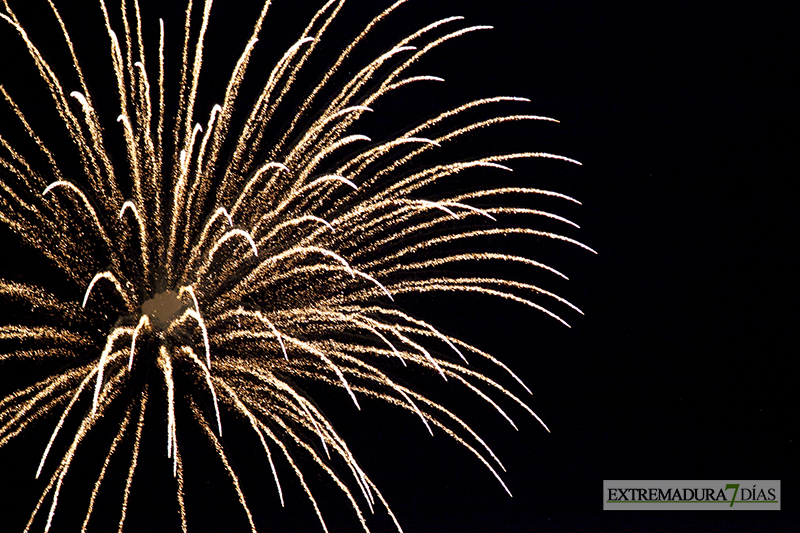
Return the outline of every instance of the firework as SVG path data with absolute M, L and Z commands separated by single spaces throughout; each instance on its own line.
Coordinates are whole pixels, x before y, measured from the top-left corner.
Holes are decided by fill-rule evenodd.
M 512 160 L 542 157 L 577 162 L 554 154 L 524 152 L 440 162 L 436 151 L 474 131 L 516 121 L 553 120 L 533 115 L 495 113 L 525 99 L 499 96 L 463 103 L 388 138 L 370 139 L 359 127 L 392 93 L 443 80 L 411 71 L 432 49 L 485 27 L 467 25 L 457 16 L 424 25 L 373 59 L 352 66 L 375 34 L 380 35 L 404 0 L 376 15 L 344 48 L 310 89 L 297 87 L 341 13 L 344 1 L 324 4 L 260 83 L 251 103 L 242 103 L 270 2 L 265 3 L 216 104 L 203 108 L 198 99 L 212 2 L 187 6 L 181 39 L 174 39 L 160 21 L 156 46 L 145 38 L 147 22 L 135 0 L 112 11 L 100 0 L 114 92 L 100 95 L 90 92 L 71 34 L 55 5 L 49 5 L 71 63 L 63 80 L 28 33 L 24 22 L 6 2 L 0 17 L 26 48 L 73 148 L 69 156 L 51 148 L 9 90 L 0 87 L 5 105 L 23 141 L 13 143 L 0 136 L 0 220 L 82 296 L 73 298 L 45 283 L 0 279 L 0 294 L 11 318 L 0 326 L 0 362 L 34 361 L 54 370 L 7 395 L 0 404 L 0 447 L 25 431 L 50 425 L 50 434 L 35 475 L 46 482 L 26 529 L 49 529 L 58 521 L 57 508 L 83 445 L 112 428 L 101 466 L 82 473 L 92 478 L 82 530 L 88 529 L 96 502 L 114 467 L 125 465 L 118 528 L 123 530 L 136 469 L 147 469 L 139 454 L 148 426 L 165 418 L 164 452 L 170 460 L 182 530 L 189 528 L 183 489 L 186 472 L 193 467 L 182 454 L 184 439 L 204 439 L 226 472 L 253 532 L 257 526 L 221 438 L 228 422 L 245 423 L 269 465 L 280 504 L 287 470 L 306 494 L 324 530 L 328 528 L 306 471 L 310 464 L 342 491 L 363 529 L 368 531 L 366 515 L 381 506 L 401 530 L 385 499 L 303 384 L 320 384 L 341 392 L 339 398 L 357 407 L 373 398 L 410 412 L 431 433 L 445 433 L 470 452 L 507 489 L 498 472 L 503 467 L 486 443 L 454 412 L 407 384 L 422 373 L 463 386 L 512 422 L 494 398 L 503 397 L 539 419 L 516 394 L 467 364 L 475 358 L 501 369 L 520 392 L 528 389 L 501 361 L 403 310 L 394 299 L 409 293 L 470 292 L 512 300 L 564 322 L 546 303 L 578 308 L 536 285 L 492 275 L 453 274 L 466 264 L 514 264 L 564 275 L 530 258 L 482 250 L 480 243 L 493 236 L 517 234 L 582 244 L 565 236 L 505 221 L 533 215 L 573 224 L 552 213 L 502 205 L 504 199 L 540 194 L 575 201 L 555 192 L 519 187 L 482 188 L 443 196 L 438 183 L 483 169 L 508 170 Z M 183 42 L 174 98 L 169 91 L 168 42 Z M 116 124 L 99 111 L 114 106 Z M 113 146 L 120 146 L 125 158 L 112 158 Z

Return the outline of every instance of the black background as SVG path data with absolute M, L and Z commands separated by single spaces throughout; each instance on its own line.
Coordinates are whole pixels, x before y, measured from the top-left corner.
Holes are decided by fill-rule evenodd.
M 755 1 L 653 2 L 435 2 L 411 1 L 394 15 L 398 35 L 442 16 L 462 14 L 469 23 L 495 26 L 444 46 L 418 72 L 444 76 L 446 83 L 432 88 L 430 100 L 420 100 L 416 92 L 393 100 L 380 110 L 403 124 L 469 98 L 502 94 L 530 98 L 521 111 L 558 118 L 561 124 L 535 123 L 494 130 L 487 150 L 500 151 L 506 146 L 557 153 L 582 161 L 583 167 L 545 161 L 514 163 L 516 183 L 560 191 L 582 201 L 582 206 L 548 202 L 546 206 L 582 225 L 580 230 L 567 232 L 599 253 L 529 241 L 498 243 L 498 249 L 547 261 L 571 278 L 544 286 L 575 303 L 586 315 L 563 311 L 571 329 L 518 305 L 464 297 L 409 301 L 417 313 L 506 362 L 534 392 L 524 400 L 549 424 L 549 434 L 519 409 L 508 408 L 519 432 L 490 410 L 443 386 L 437 399 L 462 411 L 503 462 L 512 499 L 477 460 L 441 434 L 431 438 L 414 417 L 395 418 L 396 411 L 369 403 L 361 413 L 333 392 L 319 400 L 391 505 L 405 532 L 628 531 L 787 531 L 797 526 L 797 420 L 796 371 L 797 220 L 795 204 L 797 117 L 789 91 L 789 75 L 796 68 L 797 42 L 788 12 Z M 601 487 L 603 479 L 782 479 L 781 512 L 603 512 Z M 263 531 L 317 531 L 312 510 L 286 474 L 287 509 L 280 509 L 263 456 L 250 462 L 240 457 L 238 468 L 263 471 L 265 481 L 246 494 Z M 246 527 L 212 456 L 203 478 L 189 517 L 191 531 L 244 531 Z M 13 528 L 25 521 L 41 486 L 30 482 L 38 451 L 26 464 L 10 450 L 0 451 L 0 482 L 17 490 L 0 505 Z M 211 63 L 240 48 L 256 10 L 219 4 L 213 11 L 217 26 L 208 46 Z M 281 0 L 276 4 L 264 42 L 285 50 L 312 11 Z M 169 478 L 153 475 L 155 487 L 132 504 L 131 514 L 170 516 L 174 489 Z M 386 4 L 359 0 L 348 5 L 330 39 L 344 39 L 357 29 L 346 20 L 364 20 Z M 325 508 L 331 532 L 358 530 L 341 501 Z M 180 17 L 180 8 L 149 6 L 151 17 Z M 12 77 L 20 61 L 5 56 L 2 81 Z M 392 530 L 379 509 L 372 525 L 375 531 Z M 166 518 L 147 531 L 175 530 Z M 87 20 L 97 22 L 98 7 L 89 6 Z M 81 515 L 82 508 L 64 508 L 59 513 Z M 50 425 L 36 426 L 46 440 Z M 135 517 L 126 530 L 139 531 Z M 154 452 L 152 466 L 165 462 Z M 2 28 L 3 44 L 12 32 Z

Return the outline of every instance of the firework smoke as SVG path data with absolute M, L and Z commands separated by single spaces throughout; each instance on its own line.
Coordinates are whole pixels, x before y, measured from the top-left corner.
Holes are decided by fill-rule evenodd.
M 506 199 L 545 195 L 573 202 L 568 196 L 533 188 L 497 187 L 442 196 L 440 186 L 458 174 L 507 171 L 514 160 L 543 157 L 578 163 L 565 157 L 528 151 L 441 163 L 436 153 L 475 130 L 510 122 L 553 119 L 525 114 L 497 114 L 494 110 L 524 103 L 522 98 L 494 97 L 463 103 L 388 138 L 370 139 L 359 128 L 387 96 L 411 86 L 443 81 L 435 76 L 411 74 L 415 65 L 433 49 L 484 27 L 468 25 L 458 16 L 427 23 L 373 59 L 354 66 L 368 39 L 381 33 L 404 2 L 399 1 L 376 16 L 348 43 L 312 88 L 296 87 L 342 13 L 343 0 L 325 3 L 264 78 L 251 73 L 270 2 L 266 2 L 216 104 L 203 107 L 198 99 L 212 1 L 186 7 L 176 95 L 169 94 L 168 44 L 180 41 L 161 20 L 155 45 L 145 38 L 148 22 L 136 0 L 113 10 L 100 0 L 116 95 L 90 92 L 70 31 L 53 3 L 48 14 L 57 24 L 71 62 L 63 79 L 26 31 L 25 23 L 6 1 L 0 18 L 24 46 L 51 98 L 39 105 L 53 106 L 72 145 L 70 157 L 54 150 L 9 90 L 0 89 L 11 120 L 2 123 L 25 140 L 13 143 L 0 136 L 0 222 L 55 268 L 80 297 L 65 297 L 46 280 L 37 284 L 0 278 L 0 293 L 10 319 L 0 326 L 0 362 L 34 361 L 51 372 L 18 388 L 0 401 L 0 447 L 35 425 L 51 433 L 35 474 L 46 483 L 26 529 L 49 529 L 58 522 L 59 499 L 79 465 L 81 447 L 112 429 L 101 466 L 81 473 L 93 479 L 82 530 L 89 528 L 95 504 L 111 470 L 123 465 L 119 529 L 123 529 L 136 470 L 147 468 L 139 455 L 149 426 L 165 418 L 164 453 L 169 456 L 182 529 L 190 528 L 184 498 L 185 472 L 195 466 L 183 460 L 182 439 L 205 440 L 228 476 L 253 532 L 257 525 L 222 440 L 228 422 L 244 423 L 267 459 L 281 505 L 286 483 L 299 483 L 324 529 L 328 529 L 307 471 L 312 465 L 340 489 L 366 532 L 368 514 L 381 507 L 401 529 L 385 500 L 319 406 L 305 391 L 303 384 L 327 385 L 356 407 L 375 398 L 409 412 L 432 434 L 445 433 L 470 452 L 508 491 L 499 474 L 503 467 L 486 442 L 454 412 L 407 384 L 424 373 L 462 386 L 512 421 L 493 398 L 502 397 L 539 419 L 516 394 L 468 364 L 482 360 L 502 370 L 519 392 L 528 389 L 501 361 L 403 310 L 394 299 L 410 293 L 469 292 L 506 299 L 538 310 L 565 323 L 548 305 L 576 307 L 549 291 L 514 279 L 461 272 L 476 264 L 515 264 L 564 276 L 534 259 L 482 250 L 490 237 L 513 234 L 564 241 L 589 249 L 572 238 L 507 221 L 543 217 L 575 225 L 552 213 L 502 205 Z M 250 103 L 241 101 L 251 75 L 262 80 Z M 114 124 L 99 110 L 114 105 L 119 116 Z M 121 146 L 125 158 L 112 158 L 113 146 Z

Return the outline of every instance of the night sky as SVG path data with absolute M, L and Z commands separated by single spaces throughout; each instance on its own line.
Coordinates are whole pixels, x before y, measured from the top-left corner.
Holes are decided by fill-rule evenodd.
M 367 123 L 376 132 L 390 132 L 472 98 L 500 95 L 523 96 L 532 102 L 503 109 L 557 118 L 561 123 L 531 122 L 499 127 L 459 145 L 463 157 L 514 150 L 547 151 L 578 160 L 583 166 L 537 159 L 512 163 L 513 176 L 482 173 L 479 179 L 559 191 L 583 204 L 532 198 L 524 205 L 553 211 L 582 226 L 562 231 L 597 251 L 596 255 L 566 243 L 512 238 L 492 242 L 493 251 L 525 255 L 555 267 L 569 277 L 521 274 L 574 303 L 584 314 L 551 304 L 572 328 L 522 305 L 474 296 L 428 296 L 401 301 L 408 310 L 501 359 L 530 387 L 531 396 L 489 365 L 478 366 L 519 395 L 549 425 L 550 433 L 511 401 L 501 404 L 520 429 L 516 432 L 498 413 L 458 388 L 422 378 L 426 391 L 461 415 L 482 435 L 508 470 L 502 476 L 513 498 L 470 453 L 440 433 L 431 438 L 416 417 L 367 401 L 359 413 L 340 390 L 320 390 L 315 397 L 391 505 L 406 533 L 579 531 L 789 531 L 798 524 L 798 476 L 797 371 L 789 370 L 797 355 L 797 216 L 795 182 L 798 177 L 796 104 L 789 94 L 789 76 L 799 57 L 794 19 L 780 8 L 753 1 L 596 2 L 560 1 L 411 1 L 393 16 L 397 28 L 372 52 L 379 53 L 395 39 L 439 17 L 462 14 L 468 23 L 495 26 L 443 46 L 413 72 L 442 76 L 447 81 L 397 96 L 378 111 L 389 119 Z M 781 512 L 603 512 L 603 479 L 781 479 Z M 247 473 L 246 493 L 261 531 L 321 531 L 311 508 L 287 470 L 282 478 L 288 506 L 281 510 L 261 448 L 246 427 L 233 421 L 224 439 L 236 448 L 235 467 Z M 20 532 L 43 486 L 31 480 L 52 425 L 45 421 L 14 446 L 0 451 L 0 483 L 15 494 L 0 502 L 3 519 Z M 194 499 L 188 502 L 190 531 L 246 531 L 246 523 L 218 463 L 207 450 L 193 452 L 208 463 L 196 473 Z M 143 454 L 140 482 L 150 488 L 132 503 L 126 531 L 175 531 L 173 483 L 160 447 Z M 209 70 L 240 48 L 258 8 L 233 8 L 220 1 Z M 298 35 L 313 9 L 292 10 L 292 1 L 278 0 L 264 40 L 283 50 Z M 333 44 L 361 29 L 347 17 L 363 22 L 387 2 L 353 0 L 330 33 Z M 344 499 L 320 497 L 331 533 L 359 530 Z M 28 275 L 33 255 L 16 250 L 5 232 L 3 276 Z M 145 20 L 180 16 L 181 8 L 155 7 L 145 1 Z M 0 83 L 7 83 L 24 61 L 2 57 Z M 394 529 L 379 508 L 370 524 L 376 533 Z M 98 511 L 97 532 L 116 523 L 116 513 Z M 65 506 L 58 512 L 82 518 L 84 498 L 74 508 Z M 97 54 L 98 72 L 107 74 L 107 50 Z M 5 394 L 16 378 L 0 367 Z M 210 86 L 223 83 L 228 76 L 208 76 Z M 2 44 L 14 37 L 3 25 Z M 100 10 L 89 1 L 92 22 Z M 182 19 L 172 18 L 174 31 L 180 31 Z

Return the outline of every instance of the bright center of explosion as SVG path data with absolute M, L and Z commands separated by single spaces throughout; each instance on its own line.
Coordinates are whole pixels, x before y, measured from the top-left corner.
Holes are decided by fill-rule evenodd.
M 169 326 L 172 323 L 184 313 L 189 306 L 181 300 L 178 292 L 169 290 L 155 294 L 151 299 L 143 303 L 141 309 L 142 314 L 147 316 L 153 329 L 160 331 L 165 331 Z

